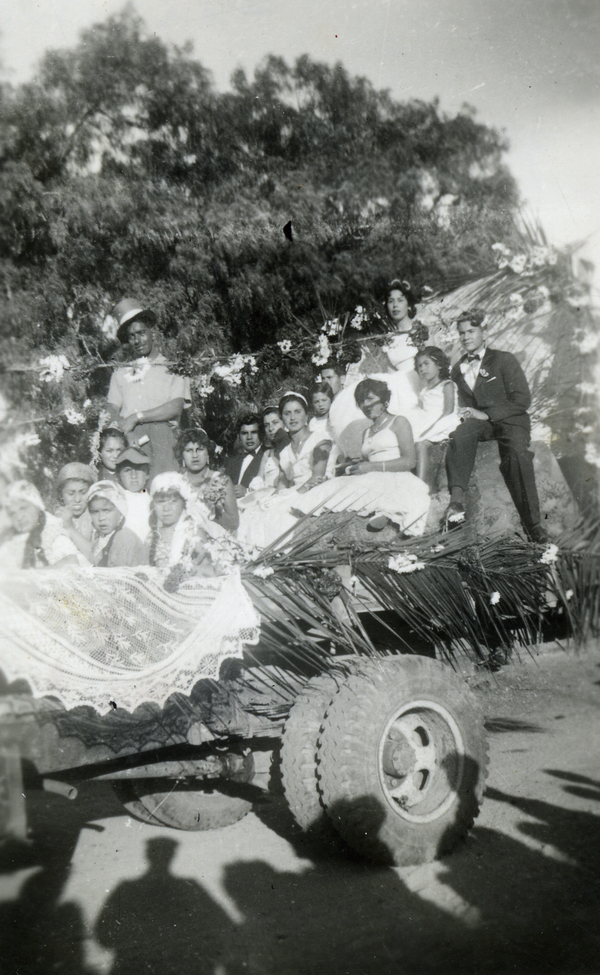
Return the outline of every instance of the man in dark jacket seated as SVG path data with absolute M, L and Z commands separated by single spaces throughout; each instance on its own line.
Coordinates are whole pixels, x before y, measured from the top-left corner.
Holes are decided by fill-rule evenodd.
M 544 542 L 547 536 L 540 523 L 540 508 L 533 467 L 533 455 L 530 450 L 530 420 L 527 410 L 531 403 L 531 395 L 526 378 L 515 356 L 508 352 L 488 348 L 486 344 L 482 312 L 475 310 L 461 314 L 456 323 L 465 354 L 452 370 L 451 377 L 458 391 L 461 422 L 451 434 L 446 459 L 450 501 L 445 517 L 446 525 L 453 528 L 465 518 L 464 498 L 475 462 L 478 441 L 497 440 L 499 449 L 500 470 L 527 535 L 534 542 Z
M 251 481 L 259 474 L 262 459 L 265 449 L 262 443 L 261 430 L 262 425 L 259 415 L 254 413 L 249 413 L 240 417 L 238 421 L 238 440 L 242 450 L 227 459 L 225 466 L 225 470 L 233 482 L 236 498 L 241 498 L 246 494 Z

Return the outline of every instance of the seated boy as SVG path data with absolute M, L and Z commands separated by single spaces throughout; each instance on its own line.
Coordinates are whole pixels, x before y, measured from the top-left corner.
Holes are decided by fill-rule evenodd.
M 116 470 L 118 481 L 124 490 L 127 504 L 127 512 L 125 522 L 126 526 L 134 532 L 144 542 L 150 530 L 149 520 L 150 510 L 150 495 L 146 489 L 150 468 L 150 462 L 147 456 L 134 447 L 128 447 L 117 457 Z
M 530 390 L 525 376 L 514 354 L 487 347 L 482 312 L 474 310 L 460 314 L 456 323 L 465 354 L 451 371 L 451 378 L 458 389 L 460 424 L 451 434 L 446 459 L 450 500 L 445 519 L 448 527 L 457 526 L 465 517 L 464 499 L 474 465 L 479 441 L 496 440 L 499 448 L 500 470 L 527 535 L 534 542 L 545 542 L 547 535 L 540 523 L 540 508 L 533 467 L 533 455 L 528 449 L 530 441 L 530 419 L 527 411 L 531 402 Z

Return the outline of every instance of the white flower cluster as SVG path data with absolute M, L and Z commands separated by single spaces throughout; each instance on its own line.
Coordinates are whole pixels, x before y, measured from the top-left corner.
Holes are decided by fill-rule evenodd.
M 125 371 L 124 378 L 128 383 L 140 382 L 145 377 L 152 367 L 152 363 L 148 357 L 140 357 Z
M 581 339 L 576 339 L 575 343 L 581 355 L 590 355 L 597 351 L 600 341 L 600 333 L 595 333 L 588 330 Z
M 549 544 L 546 548 L 544 552 L 539 560 L 540 563 L 549 565 L 557 561 L 559 550 L 557 545 L 553 544 Z
M 509 295 L 508 299 L 510 307 L 505 316 L 506 320 L 511 321 L 515 321 L 521 317 L 524 313 L 524 300 L 522 295 L 518 292 L 514 292 Z
M 253 570 L 253 575 L 263 579 L 265 579 L 274 574 L 274 570 L 272 567 L 264 566 L 259 566 Z
M 312 355 L 312 360 L 315 365 L 320 366 L 324 365 L 331 357 L 331 347 L 326 335 L 320 335 L 318 341 L 318 347 L 316 353 Z
M 238 354 L 226 363 L 214 367 L 212 374 L 217 376 L 232 386 L 240 386 L 242 381 L 242 371 L 246 368 L 252 376 L 259 370 L 254 356 Z
M 357 330 L 362 330 L 364 323 L 368 321 L 368 316 L 365 309 L 361 306 L 357 306 L 352 317 L 349 321 L 349 326 Z
M 75 408 L 70 407 L 64 411 L 64 416 L 68 423 L 75 426 L 81 425 L 85 423 L 85 415 L 74 409 Z
M 59 382 L 62 380 L 65 370 L 70 369 L 70 364 L 65 355 L 53 355 L 43 358 L 39 361 L 40 371 L 40 380 L 46 382 Z
M 214 391 L 214 386 L 210 383 L 210 375 L 204 374 L 199 377 L 199 379 L 194 383 L 194 387 L 200 397 L 206 397 Z
M 394 557 L 390 557 L 388 561 L 388 567 L 399 574 L 409 573 L 423 569 L 426 567 L 424 562 L 418 560 L 417 556 L 413 554 L 406 555 L 401 553 Z
M 531 273 L 537 268 L 556 264 L 557 255 L 553 248 L 544 246 L 536 246 L 528 253 L 519 253 L 515 254 L 505 245 L 501 243 L 494 243 L 491 248 L 496 252 L 497 265 L 499 269 L 510 267 L 516 274 Z
M 333 336 L 338 334 L 341 330 L 342 326 L 340 319 L 336 317 L 336 318 L 326 321 L 322 327 L 321 326 L 321 331 L 325 333 L 329 336 Z
M 292 349 L 292 344 L 291 340 L 288 339 L 277 342 L 278 347 L 283 355 L 287 355 Z
M 493 605 L 497 605 L 501 598 L 501 594 L 497 591 L 495 591 L 491 594 L 490 599 L 490 604 Z

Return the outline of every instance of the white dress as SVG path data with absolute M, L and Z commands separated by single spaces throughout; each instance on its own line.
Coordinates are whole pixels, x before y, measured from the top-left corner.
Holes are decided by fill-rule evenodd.
M 317 515 L 321 510 L 342 511 L 350 510 L 364 516 L 373 514 L 384 515 L 397 524 L 406 534 L 419 535 L 423 533 L 429 505 L 429 492 L 426 484 L 410 472 L 371 472 L 364 474 L 336 478 L 317 486 L 298 498 L 295 507 L 305 513 L 312 512 Z M 395 417 L 392 416 L 381 429 L 372 434 L 369 429 L 365 433 L 362 448 L 365 457 L 371 462 L 383 462 L 397 460 L 400 456 L 399 444 L 392 426 Z
M 308 495 L 298 493 L 298 489 L 309 480 L 313 472 L 313 452 L 319 444 L 326 442 L 331 443 L 330 438 L 322 432 L 310 432 L 297 454 L 290 443 L 280 453 L 279 466 L 292 486 L 274 493 L 274 491 L 257 493 L 249 503 L 239 504 L 240 520 L 238 531 L 238 538 L 251 552 L 256 549 L 262 550 L 295 525 L 298 517 L 292 513 L 292 509 L 299 509 L 299 500 Z
M 308 429 L 312 432 L 320 433 L 323 439 L 332 441 L 333 446 L 330 452 L 326 468 L 326 472 L 325 476 L 328 478 L 334 476 L 337 462 L 343 455 L 338 446 L 335 440 L 335 436 L 329 415 L 319 417 L 314 416 L 309 420 Z
M 385 382 L 390 390 L 391 397 L 387 408 L 389 413 L 405 417 L 413 425 L 413 415 L 418 408 L 418 398 L 419 380 L 414 368 L 414 359 L 418 350 L 409 340 L 409 333 L 400 332 L 394 335 L 383 349 L 390 364 L 388 371 L 365 373 L 361 367 L 361 362 L 349 374 L 345 385 L 335 399 L 330 412 L 330 419 L 335 439 L 346 456 L 352 457 L 360 455 L 362 436 L 370 423 L 355 402 L 354 392 L 359 382 L 367 377 Z
M 438 443 L 447 439 L 452 431 L 456 429 L 460 421 L 457 411 L 458 397 L 454 388 L 454 408 L 451 414 L 443 415 L 444 407 L 444 391 L 448 383 L 454 386 L 450 379 L 439 383 L 433 388 L 424 388 L 419 394 L 419 408 L 414 411 L 412 419 L 413 431 L 415 442 L 422 440 Z
M 78 550 L 67 534 L 61 520 L 50 513 L 45 512 L 45 524 L 41 534 L 41 548 L 48 566 L 53 566 L 64 558 L 75 555 L 79 565 L 89 565 L 88 561 Z M 22 568 L 26 543 L 29 536 L 28 532 L 9 535 L 0 548 L 0 563 L 4 571 L 11 571 Z M 40 568 L 39 558 L 36 558 L 36 568 Z
M 125 526 L 135 533 L 142 542 L 147 537 L 150 525 L 149 524 L 151 501 L 149 493 L 145 490 L 138 492 L 131 492 L 125 489 L 124 490 L 127 502 L 127 514 L 125 518 Z

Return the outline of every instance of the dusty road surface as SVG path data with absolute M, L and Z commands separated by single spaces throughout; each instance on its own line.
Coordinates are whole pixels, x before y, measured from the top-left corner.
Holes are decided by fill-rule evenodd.
M 124 814 L 107 784 L 88 784 L 75 802 L 43 794 L 28 798 L 33 843 L 3 850 L 0 879 L 0 971 L 5 975 L 105 975 L 401 975 L 431 973 L 463 974 L 600 973 L 600 654 L 597 648 L 578 656 L 553 651 L 480 680 L 476 691 L 484 702 L 490 739 L 490 775 L 482 812 L 467 843 L 443 861 L 418 867 L 395 869 L 374 868 L 352 856 L 341 844 L 310 845 L 295 827 L 280 796 L 266 800 L 237 825 L 208 833 L 184 833 L 145 825 Z

